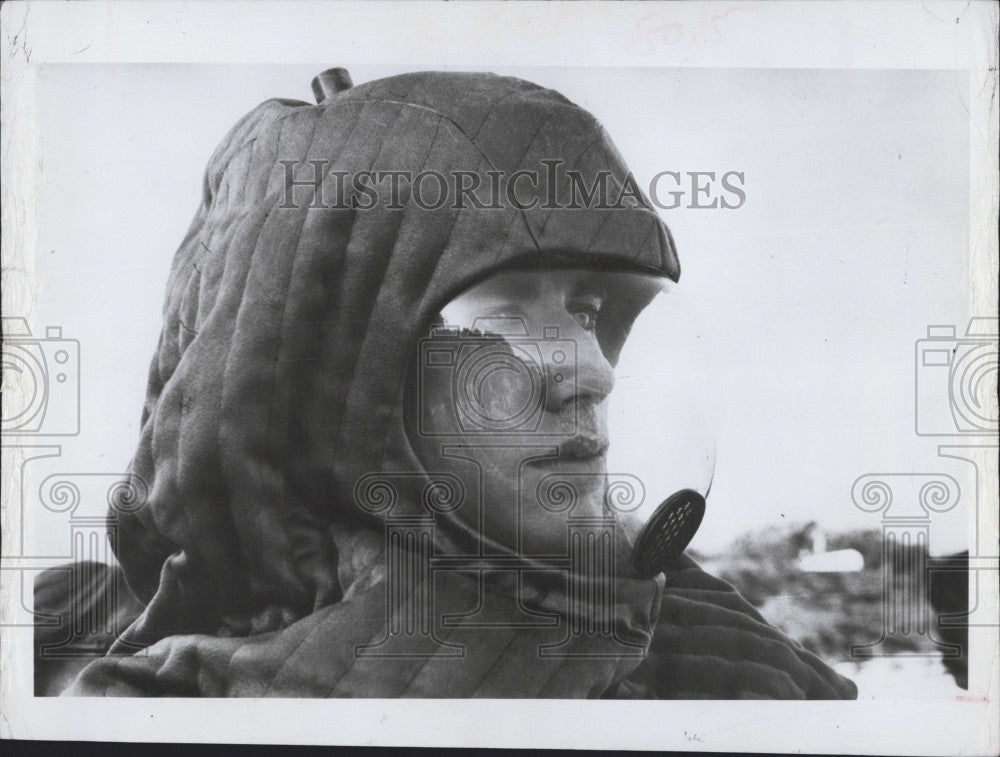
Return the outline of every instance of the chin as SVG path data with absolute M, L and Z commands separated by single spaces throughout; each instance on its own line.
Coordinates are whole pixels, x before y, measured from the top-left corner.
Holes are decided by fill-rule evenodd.
M 589 492 L 578 492 L 573 506 L 560 512 L 551 512 L 542 508 L 536 503 L 526 508 L 522 521 L 522 553 L 528 556 L 539 556 L 544 555 L 567 556 L 569 548 L 568 539 L 570 519 L 604 516 L 608 514 L 604 504 L 603 487 Z

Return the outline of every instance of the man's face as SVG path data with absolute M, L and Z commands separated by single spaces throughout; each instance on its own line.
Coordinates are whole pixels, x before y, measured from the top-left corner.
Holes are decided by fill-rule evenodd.
M 575 269 L 500 272 L 463 292 L 441 309 L 448 332 L 424 343 L 418 381 L 419 421 L 413 441 L 427 471 L 457 474 L 464 481 L 468 500 L 454 515 L 468 530 L 482 537 L 485 552 L 512 551 L 529 555 L 566 554 L 566 517 L 605 514 L 608 397 L 616 383 L 611 360 L 621 345 L 610 345 L 601 319 L 623 311 L 623 300 L 647 302 L 663 281 L 643 276 Z

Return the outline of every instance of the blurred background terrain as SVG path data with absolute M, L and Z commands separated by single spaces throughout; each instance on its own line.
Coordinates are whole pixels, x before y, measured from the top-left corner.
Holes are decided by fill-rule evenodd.
M 870 645 L 882 638 L 885 615 L 883 581 L 887 579 L 889 592 L 908 591 L 903 577 L 917 565 L 934 564 L 923 545 L 902 548 L 896 565 L 884 566 L 883 537 L 879 530 L 853 530 L 835 534 L 824 534 L 813 521 L 744 533 L 721 552 L 706 554 L 693 549 L 688 552 L 703 568 L 734 585 L 762 613 L 767 620 L 857 683 L 860 699 L 895 697 L 913 698 L 960 696 L 967 685 L 963 671 L 967 642 L 937 628 L 937 616 L 943 601 L 950 612 L 967 603 L 967 577 L 961 574 L 931 571 L 931 590 L 937 596 L 912 599 L 912 611 L 925 613 L 929 634 L 919 634 L 915 623 L 906 634 L 890 634 L 874 656 L 870 650 L 852 650 L 852 646 Z M 963 644 L 962 665 L 944 661 L 937 640 Z

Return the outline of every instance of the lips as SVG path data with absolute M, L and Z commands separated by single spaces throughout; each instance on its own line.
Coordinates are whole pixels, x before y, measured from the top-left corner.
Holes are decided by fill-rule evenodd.
M 559 445 L 560 459 L 579 460 L 589 460 L 602 456 L 607 452 L 609 444 L 608 439 L 601 435 L 583 433 L 576 435 L 565 440 Z
M 566 412 L 559 418 L 566 421 L 566 432 L 570 432 L 559 443 L 559 460 L 591 460 L 605 455 L 609 446 L 605 420 L 599 411 L 596 403 L 577 401 L 575 416 L 571 413 L 569 403 L 563 408 Z M 571 418 L 575 425 L 569 425 Z

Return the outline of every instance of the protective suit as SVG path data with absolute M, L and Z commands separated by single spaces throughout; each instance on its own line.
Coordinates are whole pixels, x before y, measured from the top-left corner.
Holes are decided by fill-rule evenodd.
M 629 545 L 620 531 L 613 585 L 613 635 L 567 633 L 590 622 L 568 598 L 567 575 L 543 570 L 447 570 L 426 576 L 433 598 L 432 651 L 414 655 L 364 654 L 390 635 L 386 528 L 400 519 L 426 517 L 429 472 L 424 470 L 407 433 L 407 391 L 417 347 L 449 297 L 498 270 L 545 265 L 587 266 L 679 278 L 678 256 L 667 228 L 649 207 L 570 208 L 445 206 L 425 210 L 411 201 L 412 186 L 403 182 L 401 205 L 343 202 L 362 194 L 342 177 L 369 171 L 476 172 L 488 187 L 490 172 L 538 171 L 541 160 L 557 158 L 589 177 L 609 171 L 612 191 L 626 182 L 627 168 L 595 118 L 560 95 L 522 80 L 483 74 L 419 73 L 374 81 L 341 92 L 318 104 L 269 100 L 240 120 L 209 160 L 201 206 L 175 257 L 168 283 L 163 330 L 151 365 L 140 440 L 129 470 L 149 491 L 145 506 L 113 514 L 117 527 L 116 553 L 140 612 L 103 657 L 88 664 L 64 692 L 71 695 L 290 696 L 852 698 L 856 688 L 770 626 L 730 587 L 684 558 L 665 576 L 638 578 L 627 563 Z M 388 506 L 366 507 L 359 485 L 373 477 L 388 480 Z M 434 554 L 462 553 L 461 537 L 444 523 L 434 533 Z M 471 622 L 473 610 L 488 600 L 494 622 Z M 546 622 L 518 624 L 525 612 Z

